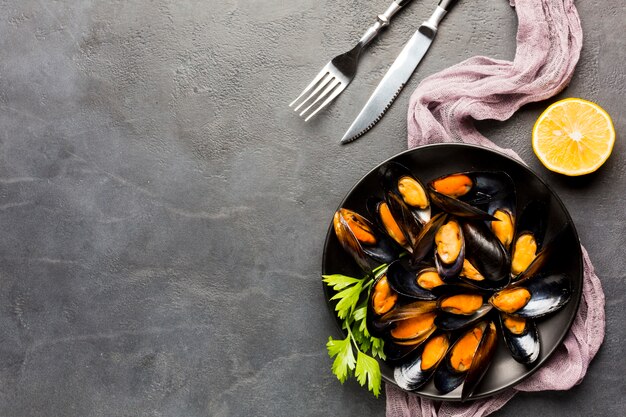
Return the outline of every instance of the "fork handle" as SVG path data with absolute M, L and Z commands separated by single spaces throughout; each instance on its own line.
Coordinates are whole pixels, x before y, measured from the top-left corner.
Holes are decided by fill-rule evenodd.
M 377 16 L 377 20 L 364 34 L 359 41 L 359 46 L 364 47 L 367 45 L 381 32 L 383 28 L 387 27 L 390 23 L 392 17 L 403 7 L 413 0 L 394 0 L 391 4 L 383 14 Z

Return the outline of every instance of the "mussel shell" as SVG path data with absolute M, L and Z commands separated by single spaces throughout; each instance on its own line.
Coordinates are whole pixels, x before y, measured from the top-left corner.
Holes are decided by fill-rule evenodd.
M 452 391 L 465 382 L 463 389 L 462 398 L 465 399 L 471 394 L 482 377 L 486 372 L 495 351 L 497 339 L 495 325 L 490 321 L 483 321 L 473 326 L 457 339 L 455 343 L 450 347 L 446 356 L 435 372 L 434 381 L 436 389 L 442 394 L 446 394 Z M 476 328 L 482 329 L 482 337 L 475 350 L 472 361 L 469 368 L 463 372 L 459 372 L 453 368 L 450 362 L 455 346 L 462 339 L 465 334 L 474 330 Z
M 510 282 L 510 256 L 500 241 L 486 225 L 482 222 L 468 222 L 462 222 L 462 227 L 464 235 L 466 248 L 466 257 L 485 279 L 483 281 L 465 280 L 470 284 L 480 288 L 493 290 L 505 287 Z
M 461 200 L 456 199 L 437 192 L 432 189 L 429 189 L 429 195 L 432 202 L 444 211 L 455 216 L 470 220 L 496 220 L 494 217 L 485 211 L 480 209 Z
M 417 356 L 416 354 L 413 359 L 397 366 L 394 370 L 394 379 L 396 383 L 400 388 L 411 391 L 419 389 L 428 382 L 441 362 L 445 357 L 445 353 L 438 362 L 429 369 L 425 370 L 422 370 L 422 358 L 427 341 L 420 346 Z M 431 340 L 439 334 L 435 334 L 428 339 Z M 449 344 L 449 337 L 445 334 L 440 336 L 447 337 Z
M 504 340 L 512 356 L 517 362 L 528 365 L 534 364 L 539 357 L 541 347 L 537 328 L 535 322 L 531 319 L 525 319 L 526 321 L 524 331 L 520 334 L 513 334 L 504 324 L 505 315 L 500 314 L 500 326 L 502 330 Z
M 455 220 L 450 220 L 457 222 L 459 229 L 459 233 L 461 244 L 460 252 L 454 261 L 450 263 L 443 262 L 435 244 L 435 263 L 439 274 L 445 282 L 453 282 L 458 276 L 462 269 L 465 256 L 465 244 L 463 231 L 461 225 Z M 440 228 L 447 224 L 448 223 L 443 223 Z
M 545 272 L 549 269 L 547 265 L 559 255 L 558 251 L 563 247 L 563 243 L 566 238 L 568 229 L 567 226 L 555 234 L 553 238 L 543 245 L 543 247 L 528 267 L 521 273 L 512 280 L 517 284 L 518 284 L 537 275 L 541 272 Z
M 386 195 L 385 200 L 389 208 L 392 215 L 408 241 L 408 245 L 412 248 L 417 243 L 422 227 L 422 223 L 413 214 L 408 205 L 405 204 L 401 197 L 389 191 Z
M 389 162 L 379 170 L 379 176 L 382 188 L 386 194 L 390 192 L 399 197 L 404 203 L 404 200 L 398 188 L 398 181 L 403 177 L 409 177 L 416 181 L 424 191 L 426 197 L 428 200 L 428 194 L 427 189 L 421 181 L 406 167 L 396 162 Z M 421 224 L 425 224 L 430 220 L 431 214 L 430 200 L 427 207 L 423 208 L 408 206 L 416 218 Z
M 481 342 L 478 348 L 464 382 L 461 398 L 465 400 L 471 396 L 489 368 L 496 350 L 497 344 L 497 333 L 495 324 L 493 322 L 489 322 L 486 328 Z
M 371 196 L 366 201 L 366 206 L 368 213 L 380 231 L 386 234 L 399 246 L 408 251 L 412 251 L 410 240 L 407 236 L 407 234 L 401 224 L 396 217 L 392 214 L 393 219 L 398 225 L 406 242 L 403 244 L 390 235 L 385 226 L 380 213 L 380 208 L 382 203 L 386 203 L 388 205 L 386 201 L 376 196 Z
M 533 235 L 537 244 L 537 251 L 541 250 L 542 245 L 547 228 L 548 208 L 545 202 L 538 200 L 533 200 L 525 206 L 520 215 L 518 220 L 516 237 L 514 241 L 522 234 L 529 233 Z
M 333 222 L 335 233 L 339 242 L 346 252 L 349 253 L 356 262 L 363 270 L 368 272 L 381 263 L 390 263 L 398 257 L 399 253 L 397 249 L 397 245 L 387 236 L 383 234 L 366 218 L 351 210 L 341 208 L 336 214 Z M 360 242 L 350 228 L 347 221 L 344 216 L 350 216 L 352 215 L 358 217 L 360 221 L 367 225 L 371 230 L 376 240 L 376 245 L 367 245 Z
M 504 247 L 508 251 L 515 240 L 516 216 L 516 210 L 517 204 L 515 186 L 513 181 L 508 174 L 502 172 L 500 181 L 502 182 L 502 187 L 507 191 L 501 193 L 489 202 L 487 206 L 487 212 L 491 215 L 495 217 L 495 213 L 498 211 L 506 212 L 512 221 L 513 229 L 511 240 L 508 244 L 502 242 Z M 489 221 L 488 223 L 489 229 L 493 231 L 493 228 L 495 221 Z
M 387 275 L 388 267 L 387 270 L 380 271 L 375 278 L 371 288 L 367 302 L 367 310 L 366 323 L 368 331 L 373 337 L 383 337 L 388 326 L 378 322 L 378 319 L 384 315 L 377 314 L 374 308 L 373 301 L 376 287 L 381 280 L 386 277 L 389 282 L 389 280 Z M 392 309 L 399 307 L 402 300 L 398 297 Z M 391 291 L 395 291 L 391 286 Z
M 437 178 L 429 183 L 429 188 L 441 194 L 446 195 L 435 188 L 435 183 L 450 177 L 457 176 L 464 176 L 469 178 L 471 182 L 471 186 L 468 192 L 458 197 L 458 199 L 468 202 L 473 205 L 484 204 L 497 199 L 501 199 L 508 195 L 511 191 L 511 187 L 512 181 L 509 175 L 502 171 L 469 171 L 465 172 L 459 172 L 450 174 Z
M 442 331 L 449 331 L 451 332 L 464 329 L 484 319 L 494 308 L 489 303 L 485 303 L 471 315 L 460 315 L 444 312 L 439 312 L 435 320 L 435 324 L 438 329 Z
M 383 351 L 386 357 L 385 361 L 390 364 L 397 364 L 399 365 L 403 363 L 415 353 L 423 344 L 404 345 L 396 344 L 392 340 L 386 339 L 383 347 Z
M 439 227 L 444 224 L 448 217 L 446 213 L 439 213 L 432 217 L 429 222 L 425 224 L 419 236 L 416 244 L 413 249 L 413 253 L 411 259 L 411 265 L 417 265 L 431 254 L 434 244 L 434 237 Z
M 387 278 L 391 287 L 398 293 L 406 297 L 419 300 L 436 300 L 437 296 L 430 291 L 421 287 L 417 283 L 417 276 L 421 270 L 412 270 L 406 269 L 402 262 L 398 259 L 390 264 L 387 270 Z
M 559 310 L 566 305 L 570 298 L 572 293 L 571 284 L 571 279 L 566 274 L 554 274 L 552 275 L 539 275 L 528 279 L 521 283 L 517 283 L 509 288 L 516 288 L 520 287 L 525 288 L 530 292 L 531 297 L 526 305 L 514 312 L 508 314 L 519 317 L 526 318 L 539 318 L 553 313 Z M 489 301 L 493 304 L 491 300 L 498 294 L 496 292 Z

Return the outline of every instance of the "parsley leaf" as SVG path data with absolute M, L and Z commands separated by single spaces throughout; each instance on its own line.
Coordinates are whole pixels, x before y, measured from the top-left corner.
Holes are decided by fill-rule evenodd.
M 355 375 L 361 386 L 364 386 L 367 380 L 368 388 L 377 397 L 379 396 L 381 388 L 381 374 L 378 362 L 373 358 L 359 351 L 358 351 L 355 371 Z
M 336 340 L 331 337 L 330 336 L 326 346 L 328 353 L 331 358 L 336 356 L 332 366 L 332 371 L 337 377 L 341 383 L 345 382 L 349 375 L 351 370 L 354 370 L 356 362 L 352 348 L 350 336 L 343 340 Z
M 342 384 L 350 375 L 354 375 L 363 387 L 367 382 L 368 389 L 378 398 L 381 388 L 381 374 L 379 364 L 375 358 L 378 357 L 384 360 L 385 356 L 383 351 L 384 341 L 371 336 L 367 328 L 367 319 L 369 295 L 374 280 L 385 272 L 387 265 L 381 265 L 365 277 L 360 279 L 339 274 L 323 275 L 323 281 L 337 293 L 330 300 L 338 300 L 335 309 L 339 318 L 343 320 L 342 327 L 348 334 L 345 339 L 339 340 L 329 337 L 326 347 L 331 358 L 335 358 L 332 367 L 332 371 Z M 367 355 L 370 350 L 372 356 Z M 356 348 L 356 359 L 354 352 Z
M 348 315 L 352 313 L 360 297 L 361 292 L 362 288 L 362 280 L 358 280 L 352 285 L 347 287 L 336 294 L 330 300 L 339 300 L 335 308 L 338 313 L 338 318 L 345 319 Z

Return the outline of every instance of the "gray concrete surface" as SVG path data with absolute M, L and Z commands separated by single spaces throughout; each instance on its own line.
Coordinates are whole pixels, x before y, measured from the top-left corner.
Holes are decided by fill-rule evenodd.
M 0 417 L 50 416 L 383 416 L 385 399 L 375 399 L 352 381 L 341 386 L 331 373 L 324 342 L 337 331 L 323 299 L 319 277 L 323 239 L 333 211 L 354 182 L 376 164 L 406 148 L 405 113 L 409 95 L 421 78 L 478 53 L 509 60 L 514 56 L 516 18 L 507 1 L 463 1 L 447 19 L 436 43 L 410 84 L 374 132 L 347 147 L 337 142 L 404 42 L 433 6 L 433 1 L 416 1 L 370 49 L 352 86 L 320 117 L 305 125 L 286 105 L 329 57 L 348 48 L 388 1 L 250 0 L 114 0 L 0 0 Z M 626 263 L 624 255 L 626 183 L 624 94 L 626 50 L 624 42 L 626 2 L 587 0 L 577 2 L 585 31 L 584 49 L 574 80 L 560 97 L 578 96 L 599 102 L 613 117 L 619 136 L 613 155 L 599 173 L 575 180 L 548 173 L 533 156 L 530 145 L 530 127 L 548 102 L 527 106 L 504 123 L 481 122 L 481 129 L 498 144 L 513 148 L 556 189 L 569 208 L 607 292 L 607 337 L 583 384 L 568 392 L 518 395 L 497 416 L 626 416 L 624 296 Z

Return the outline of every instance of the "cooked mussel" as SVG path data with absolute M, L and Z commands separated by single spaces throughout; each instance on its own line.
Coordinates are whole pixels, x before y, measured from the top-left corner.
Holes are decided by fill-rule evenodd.
M 512 247 L 511 274 L 514 278 L 526 270 L 534 260 L 541 249 L 546 229 L 546 208 L 545 204 L 536 200 L 528 204 L 523 210 L 518 223 L 517 230 Z
M 362 269 L 368 272 L 380 263 L 389 263 L 398 257 L 398 251 L 394 244 L 389 238 L 378 231 L 371 222 L 364 217 L 353 211 L 345 208 L 341 208 L 335 213 L 333 221 L 334 230 L 340 244 L 353 258 Z
M 390 237 L 399 245 L 410 252 L 412 250 L 411 245 L 405 233 L 405 232 L 391 212 L 388 203 L 379 197 L 371 197 L 366 201 L 366 206 L 371 218 L 375 219 L 376 224 Z
M 444 281 L 450 281 L 456 278 L 461 271 L 465 255 L 465 246 L 464 235 L 461 226 L 457 220 L 451 219 L 440 226 L 435 234 L 435 259 L 438 272 Z
M 386 194 L 390 193 L 399 197 L 403 203 L 407 205 L 420 223 L 424 224 L 430 220 L 431 209 L 428 194 L 425 187 L 417 177 L 406 167 L 398 163 L 390 162 L 379 171 L 382 187 Z
M 462 225 L 466 248 L 465 259 L 466 261 L 462 268 L 460 275 L 462 280 L 470 284 L 479 288 L 490 289 L 497 289 L 502 288 L 507 285 L 510 279 L 509 273 L 510 269 L 510 258 L 505 248 L 501 242 L 485 224 L 484 222 L 470 221 L 464 221 Z
M 437 305 L 439 312 L 435 321 L 437 328 L 443 331 L 455 331 L 469 326 L 481 320 L 492 310 L 492 306 L 486 302 L 482 294 L 467 292 L 467 288 L 459 287 L 457 290 L 449 291 L 454 294 L 442 297 L 438 300 Z
M 381 317 L 373 321 L 372 323 L 377 332 L 384 331 L 388 332 L 390 339 L 395 343 L 401 345 L 414 345 L 422 343 L 425 340 L 434 332 L 436 328 L 434 324 L 436 304 L 436 301 L 417 301 L 401 306 L 397 306 Z
M 490 203 L 507 201 L 512 194 L 514 200 L 514 189 L 512 181 L 505 172 L 464 172 L 444 176 L 429 182 L 429 193 L 432 201 L 445 211 L 456 216 L 476 220 L 495 220 L 491 213 L 483 209 L 490 210 Z
M 397 385 L 406 390 L 416 390 L 425 384 L 430 378 L 447 353 L 450 344 L 450 340 L 448 335 L 444 333 L 434 335 L 423 344 L 418 355 L 411 361 L 403 364 L 394 369 L 394 378 Z
M 436 287 L 444 284 L 435 269 L 427 266 L 416 270 L 407 269 L 399 259 L 390 264 L 387 270 L 387 275 L 390 287 L 400 294 L 407 297 L 420 300 L 434 300 L 438 297 L 431 291 Z
M 449 350 L 441 365 L 437 369 L 434 376 L 435 387 L 443 394 L 449 393 L 462 384 L 463 388 L 461 398 L 465 399 L 469 397 L 488 369 L 496 347 L 497 336 L 495 324 L 490 321 L 482 321 L 475 325 L 459 337 Z
M 507 192 L 496 193 L 494 198 L 488 203 L 487 212 L 498 220 L 489 222 L 489 226 L 493 233 L 500 241 L 508 252 L 515 237 L 516 215 L 516 195 L 514 183 L 510 177 L 505 173 L 501 173 L 500 179 L 502 189 Z
M 512 356 L 517 362 L 529 365 L 534 363 L 539 358 L 540 350 L 540 343 L 537 328 L 533 320 L 529 319 L 512 316 L 505 314 L 500 314 L 500 322 L 504 340 Z
M 413 249 L 411 260 L 412 265 L 418 265 L 426 258 L 431 255 L 433 247 L 435 243 L 435 235 L 441 226 L 445 223 L 448 218 L 447 213 L 438 213 L 429 220 L 424 226 L 418 237 L 417 242 Z
M 491 296 L 489 303 L 502 312 L 511 315 L 524 318 L 538 318 L 553 313 L 563 307 L 569 300 L 571 293 L 571 281 L 567 275 L 563 274 L 556 274 L 552 275 L 540 275 L 530 278 L 497 292 Z

